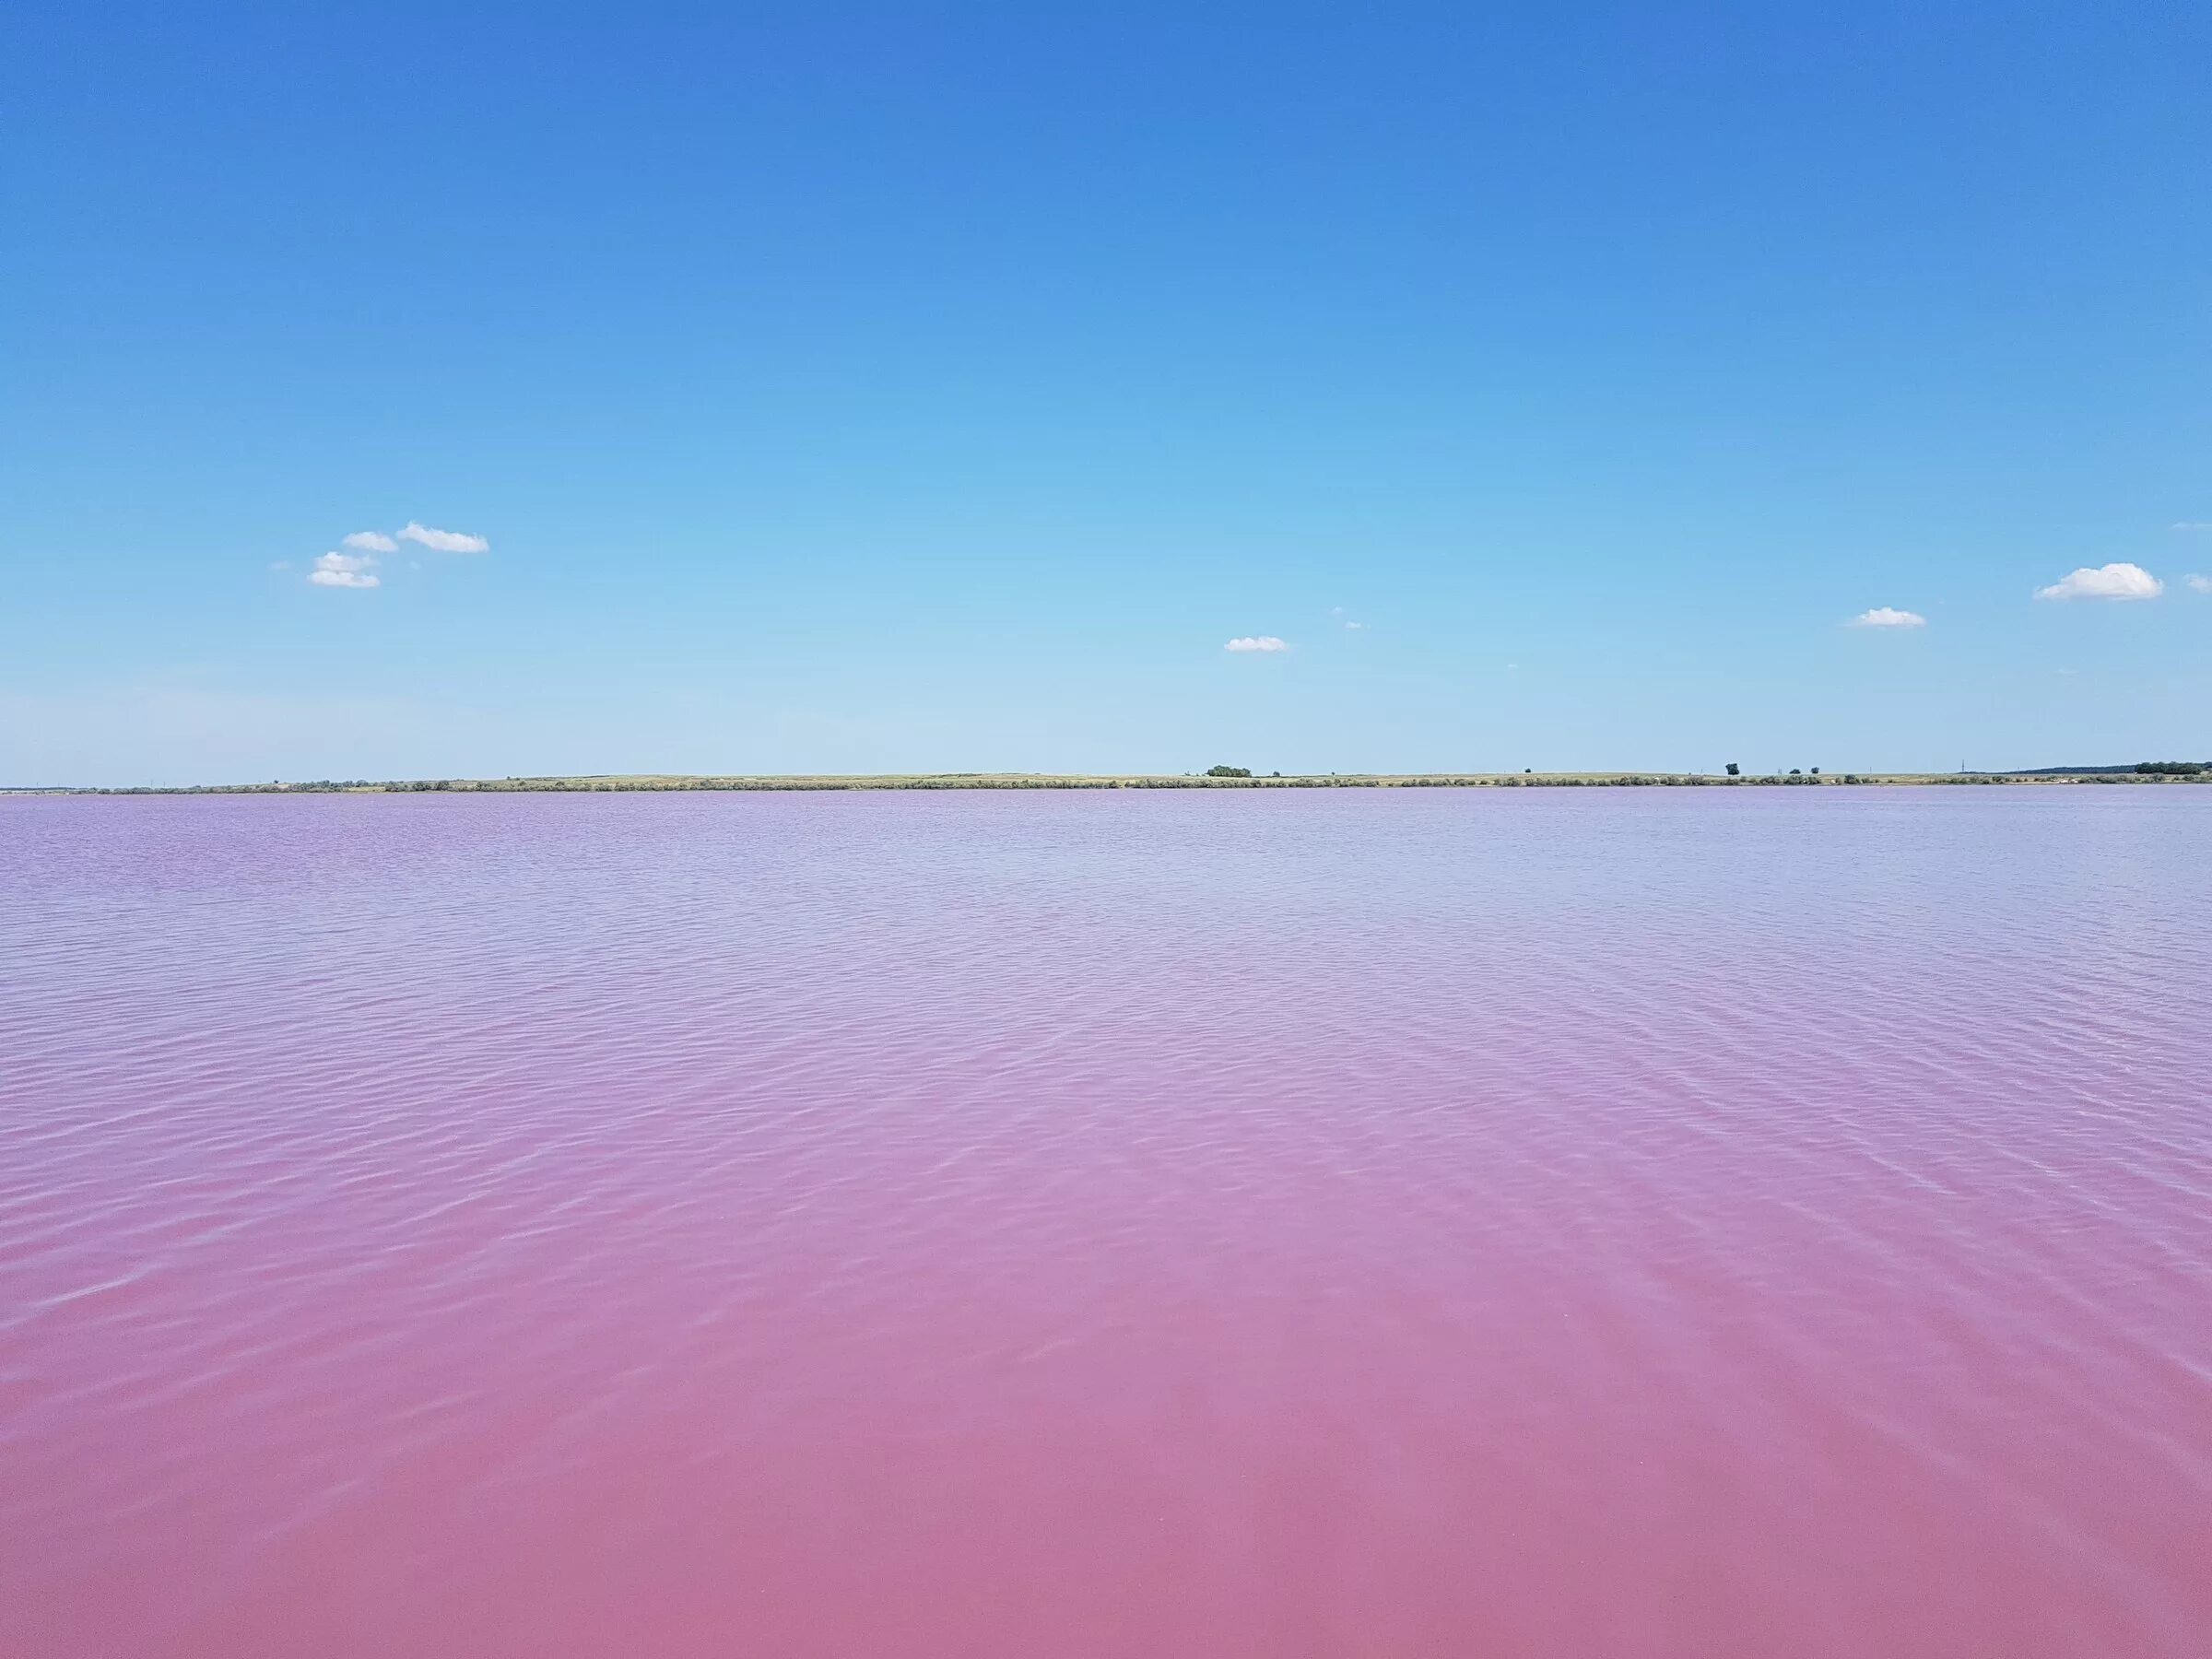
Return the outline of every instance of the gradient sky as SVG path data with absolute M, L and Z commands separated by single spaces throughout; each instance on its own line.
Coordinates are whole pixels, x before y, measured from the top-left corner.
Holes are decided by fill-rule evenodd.
M 2182 6 L 1189 5 L 675 7 L 35 5 L 14 11 L 0 60 L 9 158 L 0 288 L 0 782 L 60 783 L 632 771 L 1698 768 L 2008 766 L 2211 753 L 2212 526 L 2212 12 Z M 318 556 L 414 523 L 489 541 L 480 554 L 399 542 L 349 588 L 310 581 Z M 2122 563 L 2150 573 L 2156 598 L 2036 598 L 2073 571 Z M 1923 626 L 1850 626 L 1882 606 Z

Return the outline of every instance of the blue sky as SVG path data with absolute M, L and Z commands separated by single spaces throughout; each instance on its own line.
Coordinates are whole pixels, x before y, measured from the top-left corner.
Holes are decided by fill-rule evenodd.
M 2212 533 L 2212 15 L 2193 7 L 1876 4 L 1847 6 L 1119 5 L 1112 6 L 29 6 L 0 66 L 11 160 L 0 289 L 0 782 L 643 771 L 1694 768 L 1997 766 L 2211 754 Z M 318 557 L 414 524 L 488 541 L 483 553 L 395 542 L 353 587 L 312 582 Z M 2035 598 L 2076 570 L 2147 571 L 2155 598 Z M 1924 625 L 1849 626 L 1882 607 Z

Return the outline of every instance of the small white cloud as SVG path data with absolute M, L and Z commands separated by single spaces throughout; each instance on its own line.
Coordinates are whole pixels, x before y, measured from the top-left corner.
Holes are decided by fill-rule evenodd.
M 432 550 L 457 553 L 477 553 L 489 551 L 489 540 L 481 536 L 429 528 L 411 520 L 398 534 L 399 539 L 415 542 Z
M 1366 626 L 1363 622 L 1347 619 L 1343 625 L 1347 629 L 1352 630 L 1363 630 Z
M 272 571 L 285 571 L 290 570 L 290 560 L 278 560 L 271 563 L 269 567 Z
M 1227 641 L 1224 649 L 1232 653 L 1282 653 L 1290 649 L 1287 641 L 1276 636 L 1237 637 Z
M 1922 615 L 1906 610 L 1885 606 L 1872 608 L 1852 618 L 1847 626 L 1873 629 L 1914 629 L 1926 627 L 1926 618 Z
M 2173 524 L 2171 527 L 2174 532 L 2206 532 L 2212 531 L 2212 521 L 2184 521 Z
M 397 550 L 397 544 L 393 538 L 374 531 L 350 533 L 342 538 L 342 545 L 360 551 L 389 554 Z
M 355 589 L 371 589 L 381 585 L 381 579 L 369 571 L 378 561 L 371 554 L 347 554 L 333 551 L 324 553 L 317 558 L 308 578 L 311 583 L 329 587 Z
M 2186 584 L 2191 590 L 2199 594 L 2212 594 L 2212 578 L 2200 574 L 2192 574 L 2185 578 Z
M 2085 598 L 2121 600 L 2154 599 L 2163 592 L 2163 584 L 2151 574 L 2134 563 L 2115 562 L 2100 567 L 2077 569 L 2059 582 L 2036 591 L 2036 598 L 2051 600 L 2068 600 Z

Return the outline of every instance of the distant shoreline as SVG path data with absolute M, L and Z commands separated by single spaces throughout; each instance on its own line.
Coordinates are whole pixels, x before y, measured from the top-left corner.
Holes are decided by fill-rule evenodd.
M 0 786 L 0 795 L 231 795 L 457 793 L 461 794 L 1175 789 L 1221 790 L 1361 788 L 1698 787 L 1733 788 L 2118 784 L 2147 785 L 2212 783 L 2212 771 L 2185 775 L 2102 768 L 2030 772 L 1750 774 L 1604 772 L 1317 774 L 1253 776 L 977 773 L 854 775 L 636 774 L 465 779 L 282 782 L 257 783 L 114 787 Z

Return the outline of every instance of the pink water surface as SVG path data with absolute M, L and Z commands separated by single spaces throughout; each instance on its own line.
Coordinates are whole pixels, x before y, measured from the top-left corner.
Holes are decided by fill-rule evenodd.
M 286 797 L 0 800 L 0 1653 L 11 1659 L 365 1659 L 371 1655 L 1267 1659 L 1453 1654 L 1495 1659 L 2203 1659 L 2212 1625 L 2212 788 Z

